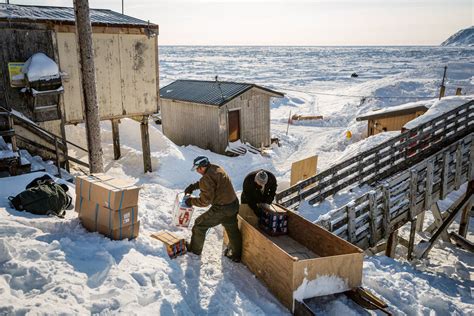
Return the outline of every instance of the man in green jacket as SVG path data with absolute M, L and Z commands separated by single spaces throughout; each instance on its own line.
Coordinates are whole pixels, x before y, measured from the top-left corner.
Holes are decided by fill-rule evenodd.
M 200 189 L 200 194 L 198 198 L 189 197 L 184 202 L 189 206 L 205 207 L 211 205 L 210 209 L 197 218 L 192 229 L 192 235 L 188 250 L 195 254 L 200 255 L 202 251 L 206 234 L 209 228 L 222 224 L 226 231 L 229 238 L 229 246 L 225 253 L 225 255 L 234 261 L 239 262 L 241 258 L 242 242 L 242 238 L 238 227 L 237 216 L 239 208 L 239 203 L 230 179 L 226 172 L 221 167 L 211 164 L 207 157 L 201 156 L 194 159 L 192 170 L 195 170 L 202 175 L 200 181 L 190 185 L 185 189 L 185 194 L 190 194 L 195 190 Z

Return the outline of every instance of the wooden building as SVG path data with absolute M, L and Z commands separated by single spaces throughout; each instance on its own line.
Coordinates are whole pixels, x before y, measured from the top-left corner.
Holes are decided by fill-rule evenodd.
M 45 129 L 66 139 L 64 125 L 84 122 L 84 107 L 79 55 L 75 29 L 75 17 L 73 8 L 64 7 L 28 6 L 8 4 L 0 4 L 0 83 L 0 106 L 16 110 Z M 148 116 L 159 111 L 158 25 L 104 9 L 91 9 L 90 14 L 96 73 L 97 91 L 100 119 L 113 121 L 115 136 L 118 145 L 118 119 L 127 117 L 137 119 L 145 126 L 142 130 L 144 148 L 148 141 Z M 39 52 L 43 53 L 56 62 L 59 67 L 63 89 L 59 96 L 44 94 L 34 97 L 13 84 L 9 74 L 14 66 L 18 67 L 34 54 Z M 119 146 L 116 150 L 116 159 L 120 154 Z M 145 147 L 144 158 L 148 160 Z M 144 170 L 150 169 L 147 165 Z
M 407 104 L 374 111 L 356 118 L 357 121 L 368 121 L 368 125 L 367 136 L 371 136 L 386 131 L 400 131 L 406 123 L 425 113 L 428 109 L 426 106 L 415 103 L 416 104 Z
M 195 145 L 205 149 L 209 149 L 217 153 L 224 153 L 229 142 L 240 141 L 258 147 L 270 145 L 270 98 L 275 97 L 283 97 L 283 94 L 254 84 L 216 81 L 178 80 L 160 89 L 160 96 L 163 133 L 175 143 L 179 145 Z

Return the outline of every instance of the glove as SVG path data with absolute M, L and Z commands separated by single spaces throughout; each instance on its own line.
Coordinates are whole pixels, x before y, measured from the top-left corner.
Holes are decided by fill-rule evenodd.
M 191 200 L 192 199 L 189 198 L 185 199 L 184 203 L 189 207 L 193 206 L 192 205 Z
M 192 194 L 193 191 L 195 190 L 194 185 L 195 184 L 191 184 L 187 186 L 184 191 L 185 195 Z

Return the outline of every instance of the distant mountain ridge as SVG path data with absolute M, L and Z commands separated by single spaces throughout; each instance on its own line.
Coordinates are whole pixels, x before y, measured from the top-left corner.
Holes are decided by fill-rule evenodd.
M 471 27 L 464 29 L 461 30 L 451 36 L 440 45 L 443 46 L 474 46 L 474 26 L 471 26 Z

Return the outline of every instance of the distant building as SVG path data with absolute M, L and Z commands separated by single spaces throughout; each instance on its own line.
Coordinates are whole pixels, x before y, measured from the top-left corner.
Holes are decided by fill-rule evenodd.
M 428 109 L 426 106 L 414 103 L 415 104 L 409 104 L 391 107 L 374 111 L 356 118 L 357 121 L 368 121 L 368 125 L 367 136 L 371 136 L 386 131 L 400 131 L 406 123 L 425 113 Z
M 240 140 L 256 147 L 270 146 L 270 98 L 275 97 L 282 98 L 283 94 L 254 84 L 216 81 L 178 80 L 160 89 L 160 97 L 163 133 L 175 143 L 179 145 L 195 145 L 205 149 L 209 149 L 217 153 L 224 153 L 228 143 Z
M 75 30 L 74 8 L 7 4 L 0 4 L 0 74 L 0 105 L 10 110 L 15 109 L 50 132 L 65 137 L 64 125 L 84 122 L 84 109 L 79 54 Z M 90 18 L 92 26 L 92 33 L 99 113 L 101 120 L 116 120 L 128 117 L 138 118 L 145 123 L 148 116 L 159 111 L 158 32 L 158 25 L 105 9 L 90 9 Z M 52 85 L 50 80 L 40 80 L 34 84 L 42 89 L 40 94 L 29 93 L 12 77 L 17 77 L 24 63 L 35 53 L 43 53 L 59 66 L 60 78 Z M 44 146 L 51 147 L 51 145 L 38 140 Z

